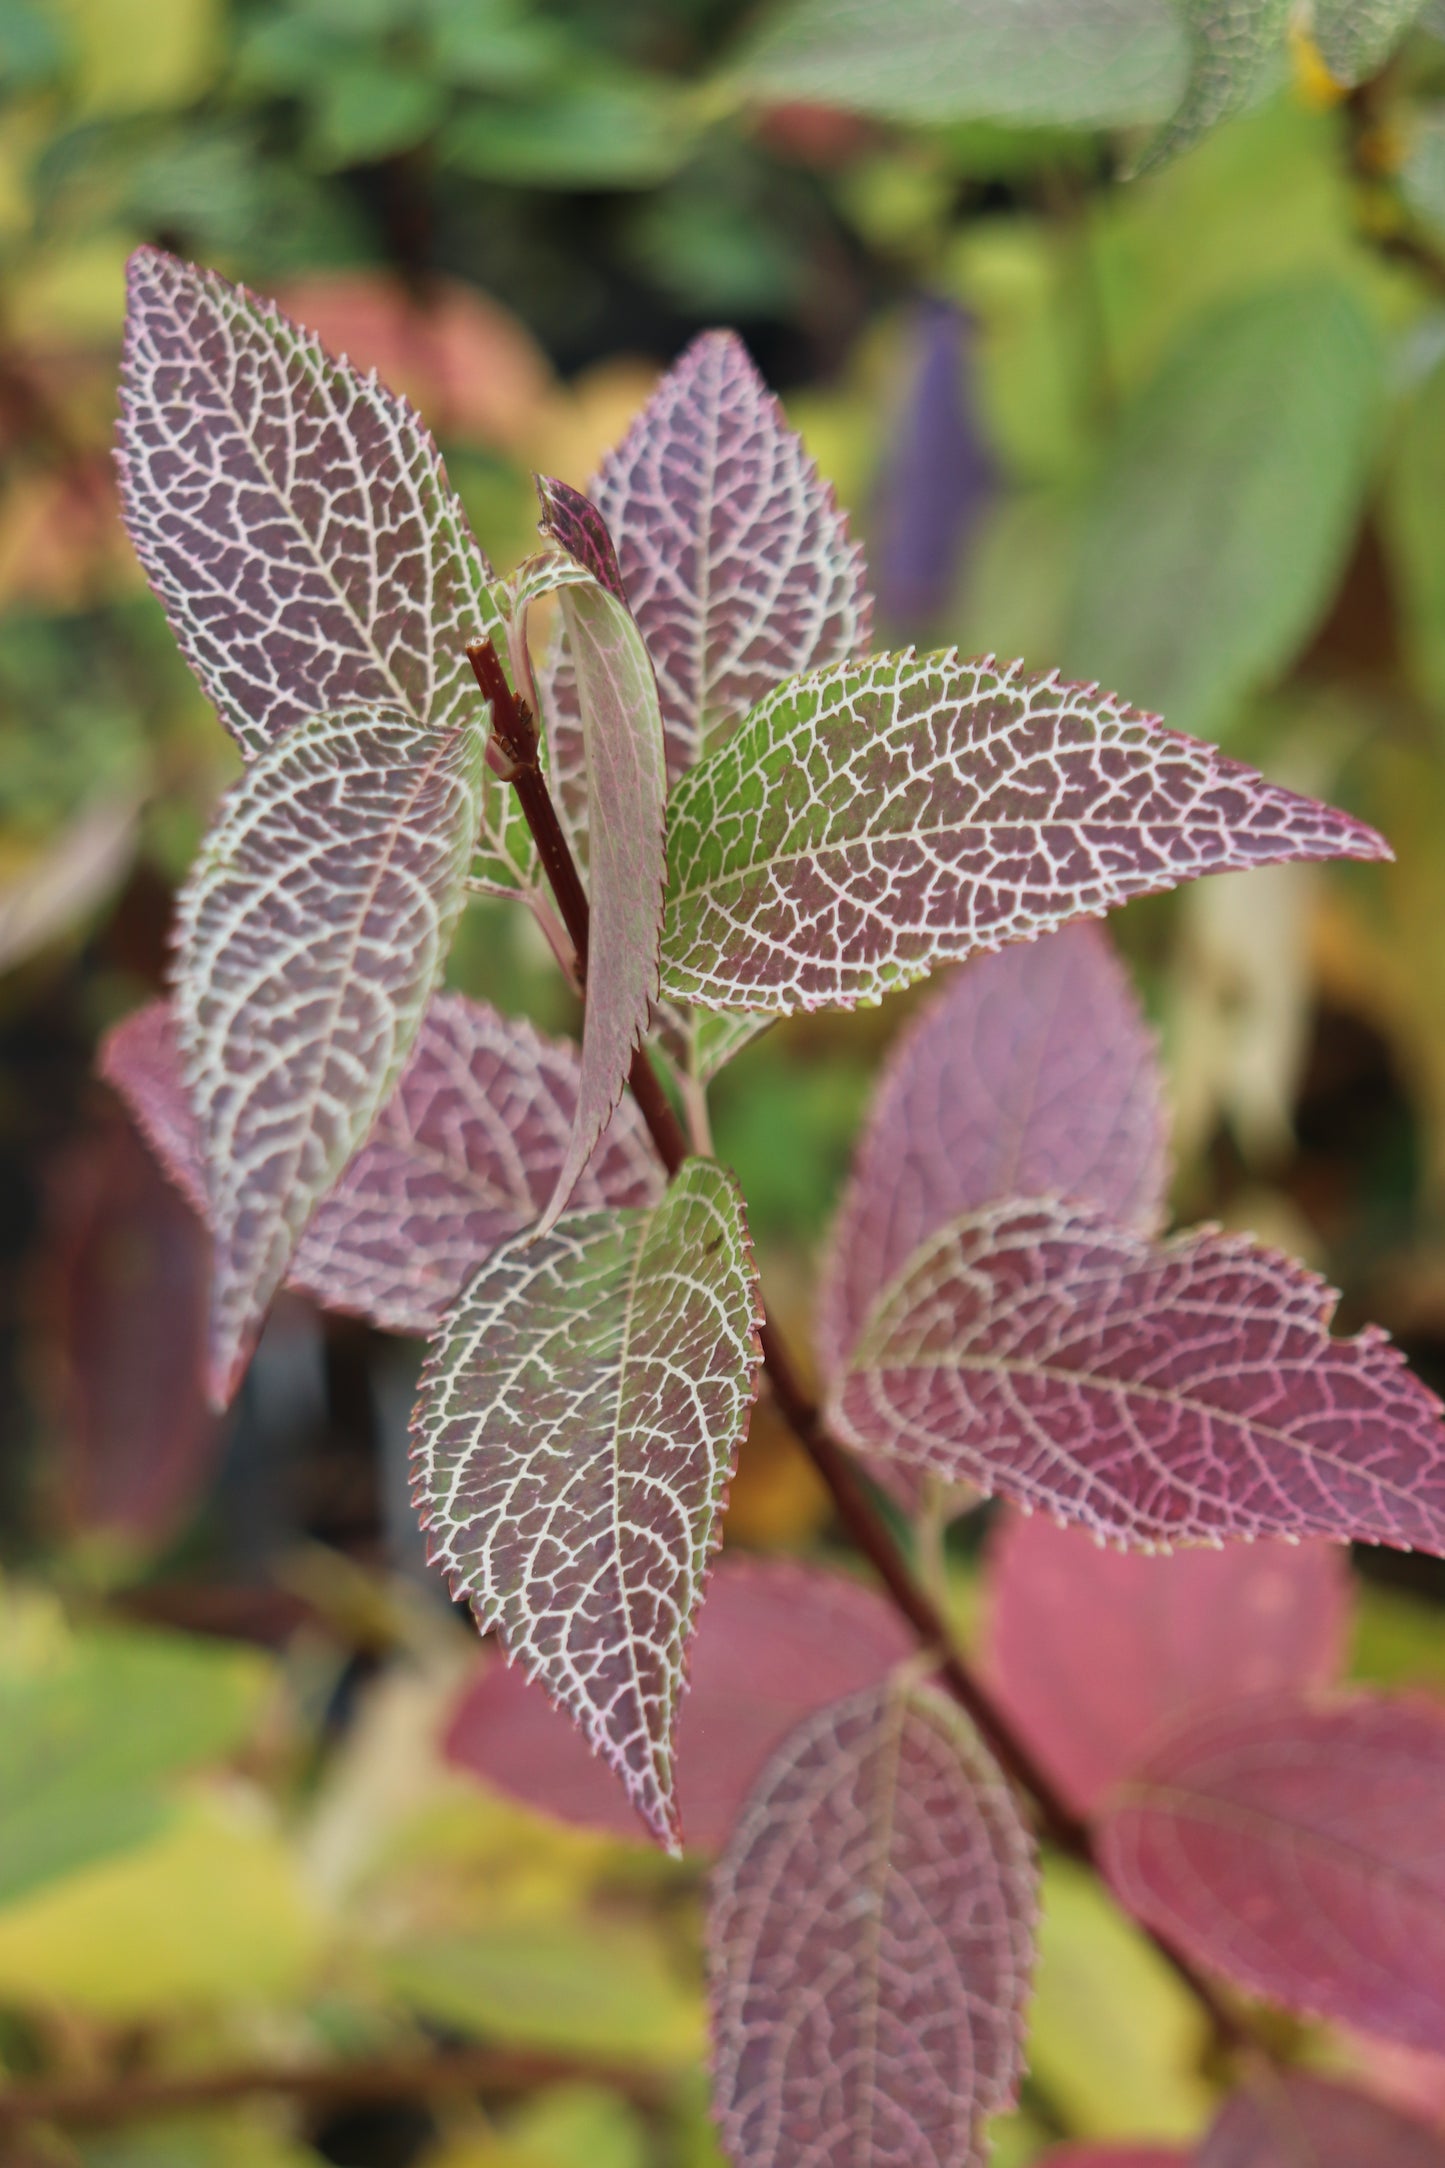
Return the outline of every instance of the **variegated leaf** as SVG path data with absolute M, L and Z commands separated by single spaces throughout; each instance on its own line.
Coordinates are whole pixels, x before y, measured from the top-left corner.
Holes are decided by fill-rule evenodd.
M 414 1498 L 454 1595 L 469 1598 L 482 1630 L 496 1628 L 529 1677 L 537 1678 L 622 1778 L 647 1827 L 674 1848 L 681 1835 L 675 1799 L 673 1739 L 686 1658 L 722 1504 L 755 1390 L 759 1363 L 756 1286 L 740 1193 L 731 1177 L 709 1162 L 692 1160 L 652 1210 L 572 1214 L 546 1237 L 507 1243 L 474 1279 L 445 1321 L 428 1357 L 413 1425 Z
M 1362 2094 L 1297 2071 L 1278 2073 L 1260 2070 L 1251 2089 L 1226 2104 L 1196 2155 L 1196 2168 L 1445 2168 L 1445 2138 L 1431 2129 Z
M 473 722 L 427 728 L 400 710 L 364 709 L 298 722 L 255 760 L 225 801 L 180 899 L 175 1012 L 187 1085 L 202 1137 L 215 1256 L 211 1316 L 211 1388 L 220 1400 L 230 1398 L 259 1325 L 315 1208 L 333 1187 L 396 1085 L 443 966 L 459 911 L 482 798 L 483 740 Z
M 1242 1236 L 1203 1231 L 1157 1245 L 1082 1208 L 1046 1200 L 1005 1201 L 951 1224 L 922 1246 L 879 1301 L 833 1394 L 832 1419 L 859 1449 L 1077 1521 L 1104 1538 L 1144 1549 L 1231 1537 L 1330 1535 L 1445 1552 L 1445 1432 L 1440 1407 L 1377 1328 L 1337 1340 L 1327 1332 L 1336 1297 L 1314 1273 Z
M 1425 0 L 1313 0 L 1313 34 L 1323 61 L 1336 81 L 1351 88 L 1378 71 L 1422 12 Z
M 483 629 L 502 637 L 487 561 L 471 536 L 434 444 L 410 404 L 328 355 L 316 339 L 248 291 L 148 247 L 131 259 L 118 453 L 124 517 L 141 562 L 165 607 L 182 649 L 247 759 L 254 758 L 303 716 L 371 704 L 400 708 L 417 724 L 445 730 L 476 710 L 477 694 L 463 648 Z M 510 790 L 488 778 L 479 875 L 505 890 L 523 886 L 532 854 Z
M 818 671 L 769 695 L 721 750 L 683 776 L 673 791 L 668 840 L 669 880 L 663 944 L 663 992 L 685 1003 L 777 1013 L 871 1002 L 946 962 L 1028 938 L 1203 874 L 1288 859 L 1389 856 L 1382 839 L 1346 816 L 1274 785 L 1204 744 L 1177 735 L 1097 690 L 946 652 L 923 656 L 908 652 Z
M 542 513 L 541 532 L 552 538 L 567 556 L 584 570 L 619 603 L 628 603 L 612 536 L 601 513 L 586 495 L 555 478 L 537 476 L 536 482 Z
M 1179 1727 L 1114 1796 L 1099 1826 L 1099 1857 L 1110 1884 L 1128 1909 L 1203 1966 L 1271 2000 L 1421 2048 L 1439 2051 L 1445 2030 L 1445 1710 L 1422 1701 L 1354 1699 L 1331 1705 L 1272 1697 L 1219 1708 Z
M 747 1805 L 714 1880 L 709 1930 L 716 2111 L 730 2159 L 743 2168 L 978 2168 L 988 2156 L 982 2124 L 1014 2098 L 1032 1956 L 1036 1877 L 1029 1842 L 1005 1781 L 954 1704 L 932 1687 L 896 1679 L 824 1708 L 799 1726 L 777 1751 Z
M 1191 47 L 1190 72 L 1179 108 L 1150 143 L 1136 169 L 1136 175 L 1152 171 L 1188 149 L 1219 124 L 1249 104 L 1263 86 L 1271 63 L 1279 56 L 1293 0 L 1179 0 Z
M 1095 1205 L 1120 1221 L 1152 1232 L 1159 1223 L 1165 1188 L 1165 1127 L 1157 1052 L 1127 977 L 1102 930 L 1085 923 L 971 962 L 927 1008 L 889 1052 L 825 1259 L 819 1292 L 817 1338 L 819 1358 L 829 1374 L 841 1369 L 876 1298 L 921 1242 L 945 1222 L 1004 1196 L 1059 1195 Z
M 861 551 L 849 538 L 846 519 L 734 333 L 710 332 L 697 339 L 662 380 L 622 444 L 608 456 L 588 492 L 614 540 L 623 583 L 658 673 L 670 778 L 675 778 L 767 692 L 795 673 L 865 651 L 872 617 Z M 576 827 L 584 823 L 585 795 L 577 695 L 570 654 L 559 645 L 547 672 L 545 697 L 560 788 Z
M 403 1074 L 365 1143 L 310 1220 L 291 1261 L 287 1283 L 329 1309 L 353 1312 L 389 1330 L 430 1333 L 476 1267 L 498 1243 L 532 1223 L 550 1194 L 572 1133 L 579 1069 L 575 1047 L 457 994 L 434 996 Z M 185 1086 L 169 1004 L 157 1001 L 134 1013 L 108 1035 L 101 1051 L 100 1070 L 119 1091 L 170 1176 L 204 1218 L 209 1209 L 201 1142 Z M 625 1100 L 573 1193 L 580 1209 L 649 1204 L 661 1188 L 661 1169 L 633 1102 Z

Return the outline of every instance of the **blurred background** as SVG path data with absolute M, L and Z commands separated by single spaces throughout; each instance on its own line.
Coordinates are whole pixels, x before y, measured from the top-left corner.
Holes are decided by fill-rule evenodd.
M 1089 677 L 1383 828 L 1398 862 L 1216 879 L 1113 921 L 1162 1039 L 1174 1101 L 1177 1215 L 1246 1227 L 1307 1259 L 1344 1291 L 1340 1324 L 1384 1323 L 1428 1381 L 1445 1387 L 1445 18 L 1425 13 L 1387 69 L 1347 95 L 1297 35 L 1256 105 L 1155 177 L 1124 183 L 1125 159 L 1182 81 L 1182 40 L 1167 0 L 1077 0 L 1078 44 L 1049 36 L 1046 6 L 963 0 L 736 5 L 736 0 L 0 0 L 0 2070 L 92 2108 L 0 2139 L 0 2158 L 72 2168 L 708 2168 L 696 1864 L 569 1830 L 511 1804 L 444 1754 L 447 1719 L 483 1654 L 426 1569 L 406 1497 L 405 1433 L 419 1351 L 284 1299 L 233 1415 L 214 1422 L 199 1390 L 205 1239 L 92 1072 L 98 1035 L 162 983 L 173 896 L 232 762 L 120 532 L 111 462 L 125 257 L 153 241 L 250 283 L 419 404 L 498 569 L 532 545 L 534 467 L 583 485 L 668 361 L 704 325 L 736 325 L 867 541 L 882 640 L 989 650 Z M 1212 2071 L 1196 2016 L 1145 1945 L 1088 1887 L 1054 1884 L 1024 2108 L 999 2128 L 999 2160 L 1021 2166 L 1059 2135 L 1191 2135 L 1208 2115 Z M 878 1059 L 909 1001 L 862 1016 L 796 1020 L 749 1047 L 715 1088 L 717 1149 L 742 1175 L 773 1305 L 805 1340 L 812 1271 Z M 1378 1552 L 1357 1561 L 1356 1672 L 1445 1688 L 1438 1565 Z M 827 1501 L 761 1407 L 734 1496 L 730 1545 L 828 1555 Z M 475 909 L 452 961 L 456 985 L 564 1029 L 569 1007 L 527 927 L 500 907 Z M 965 1636 L 987 1630 L 986 1513 L 953 1530 L 945 1568 Z M 254 2065 L 297 2078 L 160 2114 L 144 2084 Z M 1375 2085 L 1445 2116 L 1445 2065 L 1368 2050 Z M 514 2082 L 479 2093 L 464 2058 L 479 2045 L 514 2056 Z M 461 2074 L 407 2076 L 439 2050 Z M 373 2081 L 326 2081 L 350 2057 Z

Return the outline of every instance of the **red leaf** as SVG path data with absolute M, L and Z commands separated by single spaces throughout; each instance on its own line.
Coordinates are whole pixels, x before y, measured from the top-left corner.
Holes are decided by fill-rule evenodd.
M 1166 1558 L 1120 1553 L 1040 1517 L 1009 1513 L 993 1535 L 988 1561 L 989 1653 L 995 1693 L 1007 1716 L 1083 1815 L 1092 1812 L 1108 1789 L 1142 1763 L 1158 1732 L 1214 1702 L 1332 1683 L 1344 1658 L 1349 1612 L 1349 1576 L 1346 1552 L 1332 1544 L 1267 1542 L 1182 1550 Z
M 862 1451 L 1013 1498 L 1137 1547 L 1270 1535 L 1350 1537 L 1445 1552 L 1445 1437 L 1439 1404 L 1375 1327 L 1346 1340 L 1328 1336 L 1335 1298 L 1315 1274 L 1241 1236 L 1202 1231 L 1157 1245 L 1078 1208 L 1046 1201 L 1003 1202 L 953 1223 L 920 1249 L 874 1310 L 831 1403 L 834 1423 Z
M 1038 2168 L 1184 2168 L 1188 2158 L 1184 2153 L 1160 2147 L 1109 2144 L 1102 2146 L 1068 2146 L 1050 2151 L 1039 2159 Z
M 877 1296 L 923 1240 L 952 1218 L 1004 1196 L 1055 1195 L 1098 1206 L 1110 1216 L 1152 1232 L 1160 1220 L 1165 1184 L 1165 1131 L 1155 1046 L 1125 974 L 1102 930 L 1083 923 L 973 961 L 955 976 L 896 1043 L 884 1068 L 825 1261 L 819 1298 L 819 1358 L 830 1373 L 841 1369 Z
M 574 562 L 587 571 L 615 600 L 626 606 L 627 599 L 611 534 L 600 512 L 587 496 L 558 479 L 537 476 L 536 481 L 542 512 L 541 531 L 555 542 Z
M 1260 2080 L 1256 2093 L 1240 2095 L 1226 2105 L 1198 2153 L 1196 2168 L 1445 2168 L 1445 2140 L 1433 2131 L 1360 2094 L 1311 2077 L 1292 2073 Z
M 1100 1857 L 1110 1883 L 1130 1910 L 1205 1967 L 1270 2000 L 1412 2045 L 1439 2050 L 1445 2027 L 1445 1711 L 1421 1701 L 1359 1699 L 1321 1705 L 1272 1696 L 1195 1717 L 1159 1745 L 1146 1767 L 1117 1792 L 1100 1826 Z
M 678 1725 L 676 1791 L 688 1844 L 713 1850 L 725 1842 L 746 1796 L 774 1750 L 804 1715 L 881 1679 L 913 1650 L 913 1639 L 884 1599 L 843 1577 L 789 1559 L 723 1559 L 709 1587 L 690 1658 L 690 1678 Z M 623 1837 L 636 1834 L 636 1819 L 622 1789 L 536 1685 L 528 1684 L 519 1671 L 489 1662 L 458 1703 L 446 1732 L 447 1758 L 545 1812 Z
M 460 995 L 442 993 L 429 1004 L 407 1068 L 366 1142 L 315 1214 L 293 1257 L 288 1282 L 327 1308 L 356 1313 L 389 1330 L 428 1333 L 492 1248 L 533 1221 L 553 1188 L 572 1129 L 579 1081 L 576 1048 Z M 115 1026 L 101 1049 L 100 1070 L 118 1090 L 171 1177 L 203 1216 L 208 1206 L 198 1133 L 182 1079 L 170 1005 L 155 1001 Z M 662 1170 L 631 1100 L 623 1102 L 574 1193 L 576 1208 L 643 1205 L 659 1194 Z
M 932 1688 L 895 1679 L 819 1711 L 795 1730 L 767 1766 L 715 1874 L 709 1930 L 715 2109 L 731 2161 L 749 2168 L 980 2168 L 988 2155 L 982 2124 L 1014 2099 L 1032 1954 L 1035 1878 L 1031 1849 L 1007 1784 L 953 1703 Z

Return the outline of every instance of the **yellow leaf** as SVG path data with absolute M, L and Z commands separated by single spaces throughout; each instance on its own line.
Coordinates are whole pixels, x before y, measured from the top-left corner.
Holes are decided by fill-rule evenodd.
M 12 321 L 25 324 L 27 337 L 37 348 L 49 343 L 110 341 L 119 337 L 125 307 L 125 266 L 135 238 L 115 233 L 57 246 L 46 246 L 27 266 L 16 271 L 6 296 Z
M 211 86 L 222 58 L 222 0 L 62 0 L 77 60 L 79 112 L 85 117 L 172 109 L 189 104 Z

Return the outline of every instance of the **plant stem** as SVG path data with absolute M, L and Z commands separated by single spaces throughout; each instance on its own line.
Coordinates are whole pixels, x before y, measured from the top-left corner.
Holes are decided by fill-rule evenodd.
M 936 1659 L 945 1682 L 1007 1774 L 1034 1802 L 1042 1834 L 1061 1851 L 1099 1872 L 1089 1824 L 1076 1813 L 954 1647 L 949 1625 L 920 1584 L 844 1448 L 833 1438 L 765 1304 L 760 1333 L 765 1371 L 775 1402 L 817 1470 L 854 1545 L 870 1563 L 897 1610 Z M 587 897 L 540 768 L 529 709 L 511 693 L 489 640 L 467 648 L 478 682 L 492 704 L 493 730 L 512 765 L 510 776 L 585 974 L 589 921 Z M 668 1175 L 675 1175 L 690 1153 L 687 1139 L 643 1048 L 633 1055 L 629 1084 Z M 1152 1940 L 1207 2011 L 1220 2039 L 1236 2047 L 1252 2045 L 1252 2036 L 1209 1984 L 1167 1940 L 1156 1934 Z

